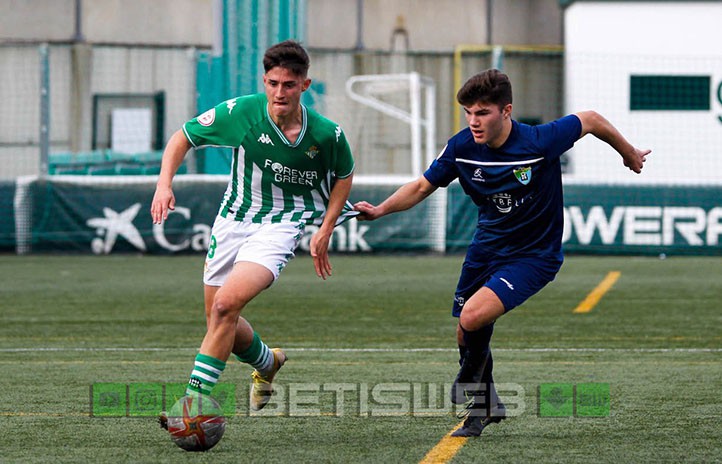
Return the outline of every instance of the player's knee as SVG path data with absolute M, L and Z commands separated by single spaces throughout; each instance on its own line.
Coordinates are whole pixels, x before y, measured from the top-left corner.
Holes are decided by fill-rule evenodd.
M 239 315 L 243 305 L 233 299 L 220 297 L 216 297 L 210 309 L 210 319 L 218 322 L 219 323 L 231 323 L 235 324 Z
M 465 306 L 461 313 L 459 321 L 461 327 L 467 331 L 475 331 L 495 322 L 496 319 L 504 313 L 503 307 L 499 308 L 480 306 L 477 307 Z
M 478 311 L 471 310 L 467 311 L 465 307 L 465 310 L 461 313 L 459 321 L 461 328 L 467 331 L 475 331 L 484 326 L 483 322 L 479 316 Z

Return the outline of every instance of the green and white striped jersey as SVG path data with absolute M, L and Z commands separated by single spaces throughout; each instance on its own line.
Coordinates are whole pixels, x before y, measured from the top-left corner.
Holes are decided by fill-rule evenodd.
M 220 104 L 184 124 L 183 131 L 193 147 L 213 146 L 233 148 L 231 176 L 218 215 L 236 220 L 258 223 L 298 222 L 320 225 L 326 212 L 331 189 L 335 180 L 349 177 L 354 169 L 354 161 L 348 143 L 340 126 L 302 105 L 303 125 L 296 143 L 290 143 L 268 114 L 266 94 L 257 94 L 231 99 Z M 340 219 L 353 216 L 352 207 L 348 201 Z

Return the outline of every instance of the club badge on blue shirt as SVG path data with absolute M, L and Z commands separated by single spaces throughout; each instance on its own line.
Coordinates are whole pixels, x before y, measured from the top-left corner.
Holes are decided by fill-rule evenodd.
M 517 180 L 523 185 L 528 185 L 531 180 L 532 175 L 532 171 L 531 167 L 521 167 L 523 168 L 514 169 L 513 172 Z

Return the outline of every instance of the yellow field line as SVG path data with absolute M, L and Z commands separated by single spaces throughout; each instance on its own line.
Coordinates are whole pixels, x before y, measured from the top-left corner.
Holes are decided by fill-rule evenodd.
M 611 288 L 621 276 L 621 272 L 617 271 L 610 271 L 597 287 L 590 292 L 587 296 L 573 311 L 575 313 L 588 313 L 595 307 L 600 300 Z
M 456 455 L 459 450 L 466 442 L 468 438 L 464 437 L 453 437 L 450 435 L 463 425 L 463 420 L 438 442 L 438 444 L 428 452 L 424 458 L 420 462 L 420 464 L 444 464 L 451 460 Z

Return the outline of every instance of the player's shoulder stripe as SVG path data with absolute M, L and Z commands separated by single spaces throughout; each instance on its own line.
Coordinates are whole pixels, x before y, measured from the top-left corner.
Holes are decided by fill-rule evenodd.
M 487 162 L 468 159 L 462 158 L 455 158 L 456 162 L 481 166 L 510 166 L 523 165 L 534 164 L 543 160 L 544 160 L 543 156 L 538 158 L 523 160 L 514 161 L 492 162 Z
M 339 179 L 345 179 L 354 174 L 355 168 L 355 160 L 351 168 L 347 174 L 343 175 L 338 175 L 337 173 L 336 177 Z
M 191 136 L 186 128 L 187 121 L 186 123 L 185 122 L 181 128 L 182 130 L 183 128 L 183 135 L 185 135 L 188 140 L 193 147 L 196 148 L 198 147 Z
M 446 151 L 449 145 L 448 146 L 448 142 L 442 149 L 437 156 L 436 159 L 438 159 L 442 157 Z
M 182 129 L 183 132 L 186 138 L 191 144 L 194 148 L 197 148 L 197 145 L 192 138 L 186 127 L 187 122 L 183 124 Z

